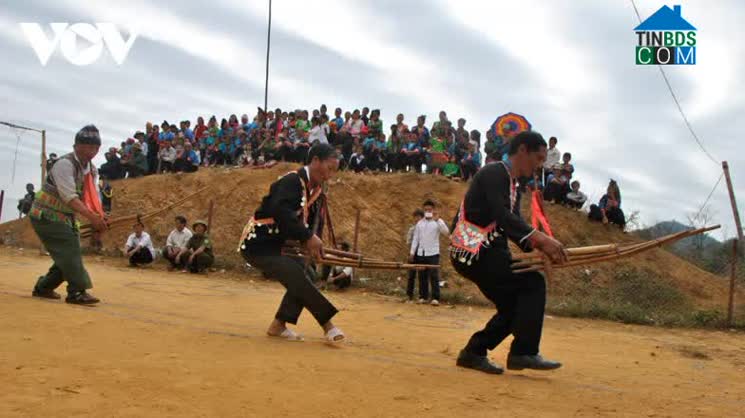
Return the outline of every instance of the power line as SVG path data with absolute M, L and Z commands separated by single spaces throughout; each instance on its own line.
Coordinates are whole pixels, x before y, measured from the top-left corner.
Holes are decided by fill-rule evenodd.
M 721 163 L 716 159 L 706 150 L 698 136 L 695 132 L 686 115 L 670 83 L 666 73 L 661 65 L 656 66 L 660 72 L 667 87 L 688 130 L 706 156 L 713 162 L 718 165 Z M 643 22 L 634 0 L 630 0 L 636 15 L 640 23 Z
M 693 221 L 697 221 L 699 217 L 708 203 L 713 194 L 720 183 L 724 175 L 724 172 L 722 172 L 719 177 L 717 181 L 703 204 L 696 215 L 693 219 Z

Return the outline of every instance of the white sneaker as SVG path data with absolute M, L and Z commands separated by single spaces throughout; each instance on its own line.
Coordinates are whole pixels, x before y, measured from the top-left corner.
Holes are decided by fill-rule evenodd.
M 429 303 L 433 306 L 439 306 L 439 301 L 436 299 L 434 299 Z
M 428 302 L 425 300 L 426 299 L 420 298 L 418 302 L 420 304 L 425 304 Z

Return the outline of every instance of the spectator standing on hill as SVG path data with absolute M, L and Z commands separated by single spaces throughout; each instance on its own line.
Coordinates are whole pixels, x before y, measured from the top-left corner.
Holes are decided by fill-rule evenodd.
M 410 248 L 410 261 L 419 264 L 433 265 L 433 268 L 421 270 L 419 273 L 420 296 L 419 303 L 426 303 L 430 295 L 430 284 L 431 286 L 431 305 L 435 306 L 439 305 L 440 294 L 439 281 L 440 255 L 440 248 L 439 235 L 449 236 L 449 231 L 448 227 L 443 220 L 438 217 L 435 211 L 435 205 L 433 201 L 429 200 L 423 202 L 424 218 L 417 223 Z
M 352 114 L 351 119 L 346 122 L 344 127 L 346 131 L 352 136 L 352 138 L 356 140 L 360 138 L 360 134 L 363 127 L 364 123 L 360 118 L 360 111 L 355 109 Z
M 375 138 L 379 138 L 380 134 L 384 134 L 383 127 L 383 123 L 380 119 L 380 110 L 376 109 L 371 112 L 370 118 L 367 123 L 369 135 Z
M 53 165 L 58 159 L 58 157 L 56 153 L 50 153 L 48 158 L 46 161 L 46 170 L 48 173 L 51 169 Z
M 488 164 L 492 162 L 496 162 L 500 161 L 502 157 L 500 153 L 500 148 L 501 144 L 497 140 L 497 138 L 494 134 L 493 130 L 489 129 L 486 133 L 487 140 L 484 147 L 485 153 L 486 154 L 485 163 Z
M 34 185 L 29 182 L 26 186 L 26 190 L 27 192 L 23 198 L 18 202 L 17 208 L 19 211 L 19 219 L 23 217 L 24 215 L 28 215 L 31 209 L 33 202 L 35 198 L 35 194 Z
M 554 166 L 561 163 L 560 162 L 562 155 L 557 146 L 558 141 L 556 137 L 551 137 L 549 140 L 549 146 L 547 152 L 547 156 L 546 160 L 543 165 L 543 184 L 548 184 L 548 177 L 553 171 Z
M 113 193 L 113 189 L 107 179 L 99 179 L 99 189 L 101 197 L 102 208 L 107 215 L 111 213 L 112 207 Z
M 467 138 L 469 137 L 469 132 L 465 127 L 466 123 L 466 119 L 462 118 L 459 118 L 457 122 L 456 136 L 459 136 Z
M 360 119 L 362 120 L 366 127 L 367 125 L 368 127 L 369 118 L 370 120 L 369 115 L 368 117 L 370 111 L 368 107 L 363 107 Z

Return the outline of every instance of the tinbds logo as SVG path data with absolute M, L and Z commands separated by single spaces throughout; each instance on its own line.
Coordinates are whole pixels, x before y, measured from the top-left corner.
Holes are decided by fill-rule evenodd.
M 665 5 L 634 29 L 637 36 L 636 65 L 696 65 L 696 28 L 681 16 L 681 6 L 675 5 L 672 9 Z
M 22 29 L 39 59 L 40 63 L 45 66 L 58 44 L 63 56 L 72 64 L 82 66 L 90 64 L 98 60 L 105 44 L 115 62 L 119 65 L 123 63 L 137 36 L 136 31 L 132 31 L 126 41 L 114 24 L 110 23 L 96 23 L 96 26 L 86 23 L 77 23 L 70 25 L 66 23 L 50 23 L 53 34 L 52 40 L 47 38 L 40 24 L 36 23 L 19 23 Z M 89 46 L 81 50 L 78 46 L 78 39 L 88 42 Z

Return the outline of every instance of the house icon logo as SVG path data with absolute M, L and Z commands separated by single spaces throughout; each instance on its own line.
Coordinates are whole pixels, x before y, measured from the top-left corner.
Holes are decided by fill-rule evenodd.
M 696 28 L 681 16 L 681 5 L 675 5 L 672 9 L 667 6 L 663 6 L 634 29 L 637 36 L 638 43 L 636 47 L 636 65 L 696 65 Z

